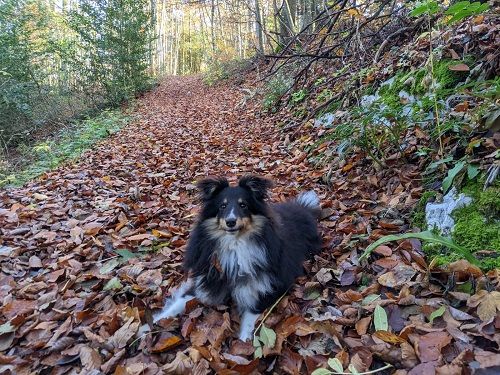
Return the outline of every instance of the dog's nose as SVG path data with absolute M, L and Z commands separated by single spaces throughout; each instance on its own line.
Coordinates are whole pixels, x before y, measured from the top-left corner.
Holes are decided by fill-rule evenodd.
M 236 221 L 237 223 L 236 219 L 227 219 L 225 220 L 227 227 L 232 228 L 234 228 L 236 225 Z

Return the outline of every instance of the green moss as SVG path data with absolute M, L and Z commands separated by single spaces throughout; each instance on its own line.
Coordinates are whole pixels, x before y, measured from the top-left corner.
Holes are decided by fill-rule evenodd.
M 481 193 L 477 200 L 478 210 L 489 220 L 500 220 L 500 188 L 496 187 L 493 187 Z
M 403 106 L 400 99 L 399 94 L 402 90 L 408 91 L 404 84 L 408 76 L 401 72 L 395 75 L 392 83 L 381 86 L 378 93 L 380 95 L 381 101 L 391 109 L 395 110 L 399 109 Z
M 473 198 L 476 208 L 489 220 L 500 220 L 500 181 L 497 179 L 495 183 L 487 189 L 483 190 L 484 181 L 480 180 L 475 182 L 471 182 L 464 186 L 462 190 L 465 194 Z
M 474 200 L 470 205 L 454 211 L 453 216 L 455 223 L 452 239 L 456 244 L 474 253 L 480 251 L 493 251 L 493 253 L 482 255 L 477 255 L 480 268 L 486 271 L 496 268 L 500 268 L 500 218 L 499 214 L 500 204 L 500 181 L 483 192 L 483 180 L 469 182 L 461 191 Z M 424 252 L 431 258 L 436 265 L 441 266 L 462 259 L 460 255 L 452 252 L 447 248 L 439 244 L 427 243 L 423 245 Z M 412 225 L 425 230 L 425 205 L 429 199 L 437 193 L 433 191 L 428 191 L 423 194 L 412 213 L 411 220 Z
M 455 242 L 473 252 L 485 250 L 498 252 L 498 256 L 494 255 L 489 257 L 481 259 L 481 267 L 486 270 L 498 267 L 500 267 L 500 182 L 497 182 L 483 192 L 483 181 L 469 182 L 462 190 L 467 195 L 473 198 L 472 204 L 468 206 L 455 211 L 453 215 L 456 223 L 452 237 Z
M 478 205 L 473 205 L 457 210 L 453 215 L 456 221 L 452 237 L 456 243 L 474 252 L 482 250 L 493 250 L 500 251 L 500 223 L 493 221 L 488 221 L 481 213 L 478 209 Z
M 435 82 L 437 82 L 438 86 L 436 92 L 438 99 L 442 98 L 448 94 L 450 89 L 454 89 L 456 85 L 467 78 L 469 72 L 459 72 L 450 70 L 449 67 L 461 63 L 460 61 L 447 59 L 436 61 L 434 61 L 433 74 Z M 423 94 L 429 91 L 428 83 L 424 85 L 425 77 L 429 75 L 431 67 L 430 66 L 426 66 L 411 73 L 415 79 L 415 82 L 409 89 L 412 94 Z M 466 58 L 463 63 L 472 64 L 473 60 L 470 58 Z
M 445 89 L 449 89 L 455 87 L 459 82 L 463 80 L 468 76 L 469 72 L 460 72 L 449 70 L 450 66 L 457 65 L 458 62 L 455 60 L 446 60 L 440 60 L 434 67 L 434 74 L 435 80 L 439 83 L 441 88 Z
M 411 214 L 410 222 L 412 226 L 419 228 L 422 230 L 426 230 L 427 226 L 425 218 L 425 208 L 430 199 L 436 197 L 437 192 L 433 191 L 424 192 L 414 208 Z
M 444 266 L 451 263 L 459 260 L 462 259 L 458 254 L 453 253 L 453 254 L 446 255 L 438 254 L 428 254 L 436 266 Z

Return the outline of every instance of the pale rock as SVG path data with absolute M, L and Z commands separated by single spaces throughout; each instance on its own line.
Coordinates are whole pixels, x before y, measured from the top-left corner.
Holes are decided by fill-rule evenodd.
M 443 197 L 442 202 L 433 202 L 427 203 L 425 210 L 426 220 L 429 229 L 436 228 L 439 230 L 442 235 L 446 236 L 450 235 L 455 224 L 451 215 L 454 210 L 468 205 L 472 202 L 471 198 L 462 193 L 458 195 L 455 186 Z

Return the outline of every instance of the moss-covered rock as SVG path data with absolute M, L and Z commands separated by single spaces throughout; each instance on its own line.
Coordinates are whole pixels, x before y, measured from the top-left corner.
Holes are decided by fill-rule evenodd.
M 453 215 L 456 222 L 452 237 L 456 243 L 469 249 L 474 252 L 483 250 L 500 252 L 500 182 L 483 191 L 482 187 L 482 183 L 478 181 L 479 182 L 471 183 L 464 187 L 463 192 L 473 198 L 473 204 L 455 211 Z
M 485 271 L 500 267 L 500 182 L 483 191 L 483 181 L 472 181 L 462 188 L 462 192 L 472 198 L 472 203 L 465 207 L 455 210 L 452 215 L 455 221 L 455 225 L 452 234 L 452 240 L 458 245 L 476 254 L 479 260 L 481 268 Z M 451 262 L 462 259 L 460 255 L 452 252 L 442 245 L 428 243 L 423 245 L 423 249 L 436 265 L 445 265 Z M 432 191 L 428 191 L 423 194 L 412 213 L 411 220 L 412 225 L 423 230 L 428 229 L 425 220 L 425 207 L 428 201 L 438 193 Z

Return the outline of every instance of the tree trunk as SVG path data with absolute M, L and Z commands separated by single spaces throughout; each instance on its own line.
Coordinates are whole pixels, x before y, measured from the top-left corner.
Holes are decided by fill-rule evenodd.
M 263 33 L 262 22 L 261 12 L 259 2 L 259 0 L 255 0 L 254 2 L 255 6 L 255 29 L 257 40 L 257 53 L 261 55 L 264 53 Z

